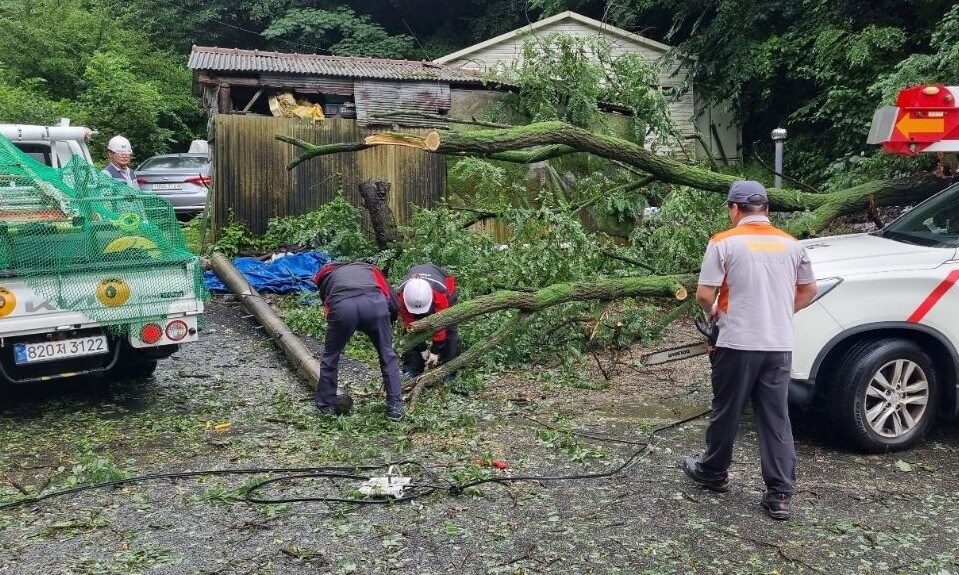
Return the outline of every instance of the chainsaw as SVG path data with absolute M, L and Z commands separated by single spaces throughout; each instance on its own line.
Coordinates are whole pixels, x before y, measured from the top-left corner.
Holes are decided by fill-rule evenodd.
M 640 364 L 646 367 L 677 361 L 709 353 L 715 345 L 718 338 L 719 327 L 698 313 L 695 318 L 696 329 L 707 339 L 705 341 L 689 343 L 643 355 L 640 359 Z

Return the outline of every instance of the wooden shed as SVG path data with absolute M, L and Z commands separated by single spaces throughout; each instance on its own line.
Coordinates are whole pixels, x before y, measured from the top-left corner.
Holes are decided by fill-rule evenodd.
M 434 63 L 451 65 L 484 73 L 492 73 L 522 61 L 524 42 L 532 36 L 545 36 L 556 33 L 578 36 L 600 36 L 611 43 L 614 55 L 630 52 L 639 54 L 649 61 L 661 64 L 663 69 L 659 87 L 667 97 L 671 116 L 685 136 L 697 132 L 704 137 L 714 157 L 739 160 L 742 152 L 741 131 L 729 106 L 704 106 L 697 97 L 695 87 L 687 85 L 689 71 L 686 67 L 669 62 L 670 46 L 570 11 L 566 11 L 436 59 Z
M 269 218 L 305 213 L 332 199 L 340 188 L 358 205 L 357 184 L 366 179 L 382 179 L 392 182 L 390 204 L 400 223 L 407 222 L 412 205 L 432 207 L 444 194 L 445 157 L 409 148 L 369 149 L 357 153 L 317 158 L 288 171 L 285 166 L 300 150 L 273 138 L 278 132 L 320 144 L 358 140 L 377 131 L 397 129 L 413 133 L 448 127 L 441 117 L 450 113 L 453 90 L 490 90 L 482 73 L 436 63 L 284 53 L 194 46 L 188 64 L 194 75 L 194 88 L 209 116 L 208 135 L 213 162 L 213 190 L 211 203 L 214 231 L 223 228 L 231 214 L 257 234 L 265 231 Z M 323 110 L 303 118 L 276 117 L 278 94 L 300 102 L 307 110 Z M 425 117 L 389 116 L 398 110 L 422 112 Z

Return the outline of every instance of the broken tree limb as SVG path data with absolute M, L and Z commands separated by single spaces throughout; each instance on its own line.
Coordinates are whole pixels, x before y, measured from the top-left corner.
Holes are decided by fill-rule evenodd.
M 849 189 L 818 195 L 828 200 L 808 213 L 787 223 L 783 228 L 796 237 L 817 236 L 831 222 L 841 216 L 854 213 L 867 213 L 872 206 L 909 205 L 922 201 L 941 189 L 947 182 L 930 175 L 918 175 L 914 177 L 870 182 Z
M 274 134 L 275 139 L 291 144 L 306 151 L 292 159 L 287 165 L 287 169 L 291 170 L 307 159 L 320 156 L 338 153 L 360 151 L 372 147 L 371 145 L 363 142 L 355 142 L 339 143 L 320 145 L 313 144 L 301 139 L 281 134 Z
M 601 250 L 601 254 L 609 258 L 628 263 L 647 270 L 657 275 L 658 271 L 652 266 L 634 258 L 618 254 L 610 250 Z
M 622 138 L 596 133 L 561 122 L 552 121 L 507 128 L 433 132 L 424 137 L 405 134 L 382 134 L 368 137 L 362 142 L 322 146 L 311 145 L 296 159 L 297 163 L 325 154 L 353 151 L 374 145 L 405 145 L 449 155 L 470 155 L 503 160 L 526 162 L 579 152 L 589 153 L 625 164 L 641 170 L 660 181 L 725 194 L 736 177 L 707 170 L 656 154 L 635 143 Z M 871 195 L 877 206 L 902 205 L 924 199 L 948 183 L 933 174 L 921 174 L 913 177 L 871 182 L 842 191 L 820 194 L 796 190 L 768 189 L 772 210 L 777 211 L 811 212 L 804 223 L 789 231 L 800 236 L 815 235 L 836 217 L 862 210 Z M 283 140 L 295 144 L 289 138 Z
M 669 297 L 684 301 L 688 294 L 687 287 L 694 287 L 697 277 L 692 275 L 654 276 L 604 279 L 593 282 L 576 282 L 555 284 L 533 292 L 525 292 L 509 290 L 496 292 L 454 305 L 440 312 L 413 322 L 407 329 L 408 333 L 434 332 L 474 317 L 506 309 L 514 309 L 528 313 L 571 301 L 592 300 L 606 301 L 638 296 L 655 297 Z
M 388 202 L 388 197 L 391 186 L 390 182 L 382 180 L 367 180 L 359 184 L 359 192 L 365 208 L 369 214 L 375 240 L 380 250 L 386 250 L 390 244 L 397 241 L 399 237 L 396 221 Z
M 453 373 L 504 343 L 516 330 L 524 324 L 531 315 L 527 313 L 521 313 L 509 321 L 495 333 L 487 338 L 481 343 L 473 346 L 468 350 L 449 362 L 416 378 L 411 393 L 409 405 L 411 410 L 414 409 L 423 389 L 433 386 L 443 381 L 446 376 Z
M 219 253 L 214 253 L 210 259 L 211 267 L 224 282 L 233 294 L 239 297 L 244 308 L 249 311 L 291 361 L 299 374 L 304 378 L 311 389 L 315 390 L 320 376 L 320 363 L 309 350 L 272 309 L 269 305 L 248 282 L 227 257 Z

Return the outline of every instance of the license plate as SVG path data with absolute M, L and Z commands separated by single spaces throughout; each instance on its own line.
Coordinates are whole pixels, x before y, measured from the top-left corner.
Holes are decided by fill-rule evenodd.
M 57 360 L 67 358 L 101 354 L 106 354 L 109 350 L 106 336 L 100 335 L 72 339 L 33 343 L 18 343 L 13 346 L 15 364 L 24 364 Z
M 182 189 L 182 183 L 161 183 L 159 184 L 153 184 L 152 189 L 155 190 L 178 190 Z

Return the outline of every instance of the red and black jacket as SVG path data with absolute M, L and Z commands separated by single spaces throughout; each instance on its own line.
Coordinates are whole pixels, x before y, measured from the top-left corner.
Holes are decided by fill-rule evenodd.
M 397 289 L 399 305 L 399 313 L 402 318 L 405 328 L 418 318 L 409 312 L 403 298 L 403 289 L 408 281 L 415 278 L 425 279 L 432 287 L 433 301 L 430 311 L 424 315 L 429 315 L 446 309 L 455 302 L 456 294 L 455 278 L 438 266 L 431 264 L 421 264 L 411 268 L 404 280 Z M 445 328 L 435 333 L 432 338 L 435 343 L 440 343 L 446 340 L 447 334 Z
M 398 313 L 399 303 L 396 295 L 390 287 L 381 271 L 374 265 L 363 262 L 351 262 L 349 263 L 331 263 L 324 266 L 318 271 L 314 278 L 320 297 L 328 314 L 331 307 L 344 300 L 362 295 L 382 294 L 387 300 L 391 321 L 395 321 Z

